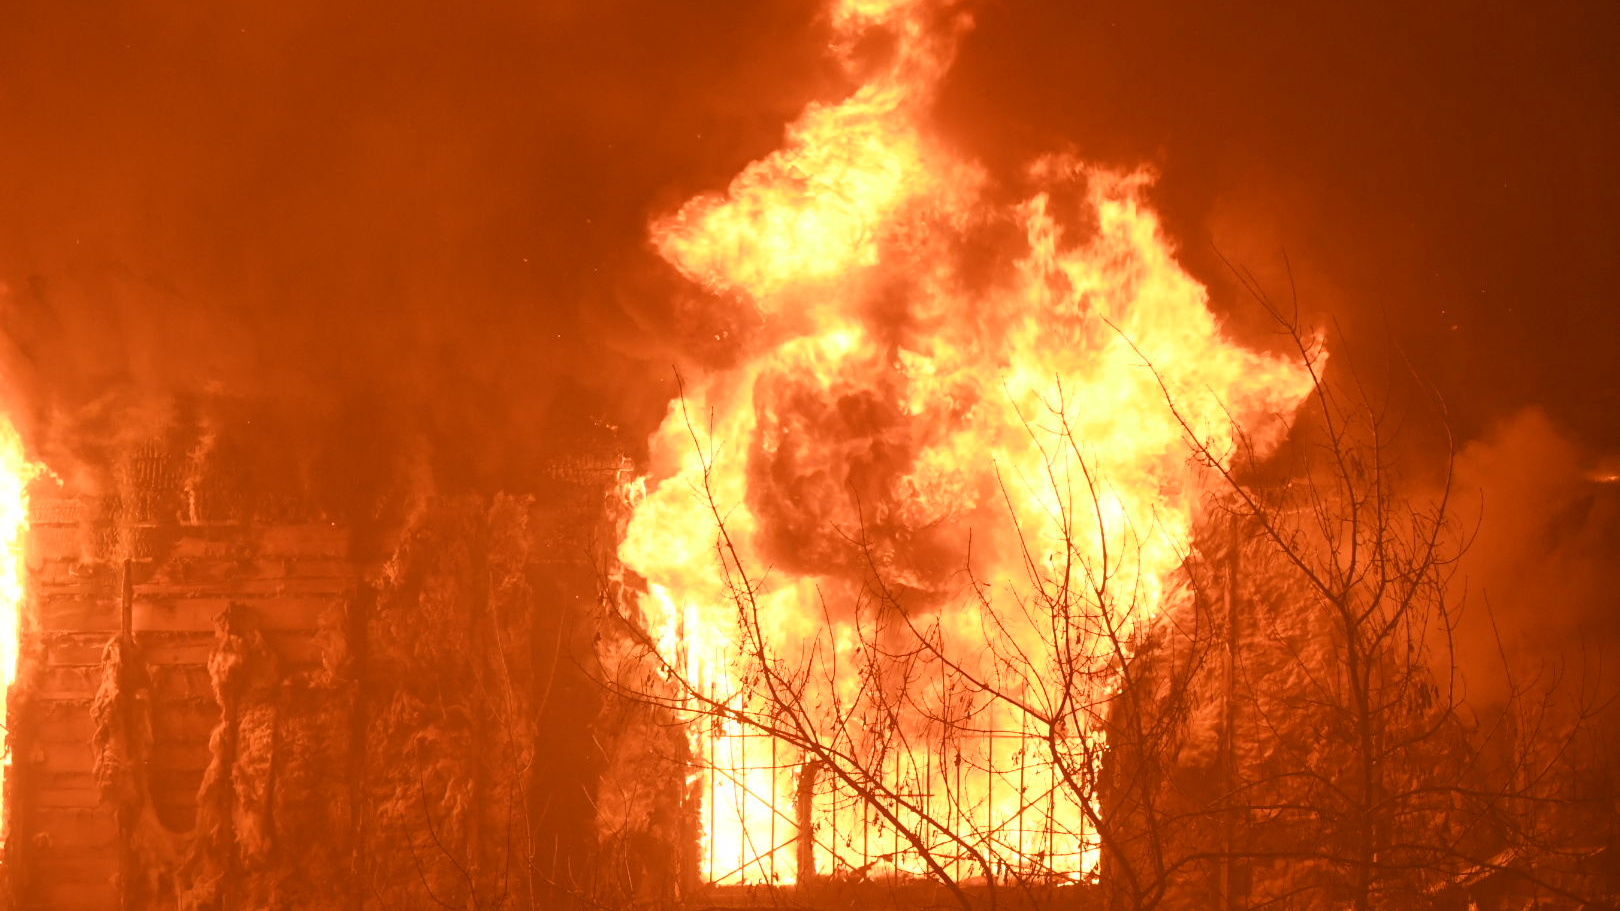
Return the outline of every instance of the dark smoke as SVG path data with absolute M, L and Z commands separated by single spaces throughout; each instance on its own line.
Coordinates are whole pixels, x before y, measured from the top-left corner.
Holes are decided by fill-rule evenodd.
M 1087 159 L 1127 165 L 1153 161 L 1162 173 L 1157 200 L 1188 265 L 1240 327 L 1264 331 L 1215 251 L 1254 269 L 1272 292 L 1286 296 L 1285 250 L 1307 309 L 1334 317 L 1363 350 L 1399 344 L 1443 394 L 1459 434 L 1475 437 L 1501 415 L 1536 404 L 1591 445 L 1620 450 L 1620 309 L 1612 306 L 1620 272 L 1620 175 L 1613 166 L 1620 149 L 1620 6 L 1597 3 L 1290 4 L 1285 8 L 1258 0 L 1204 5 L 1162 1 L 1098 4 L 1007 0 L 983 5 L 954 69 L 939 113 L 958 141 L 1006 174 L 1038 154 L 1070 143 Z
M 726 359 L 738 315 L 681 282 L 646 248 L 646 223 L 779 145 L 781 129 L 808 101 L 840 92 L 815 3 L 568 2 L 422 6 L 299 2 L 181 12 L 151 1 L 106 8 L 28 0 L 9 5 L 0 34 L 0 309 L 6 405 L 35 450 L 62 474 L 199 409 L 239 413 L 265 444 L 323 453 L 306 470 L 339 488 L 408 453 L 419 453 L 444 489 L 522 487 L 536 465 L 594 433 L 634 450 L 673 394 L 672 364 Z M 1157 199 L 1187 261 L 1240 332 L 1265 330 L 1220 261 L 1221 251 L 1286 296 L 1283 250 L 1311 315 L 1332 315 L 1361 349 L 1399 348 L 1438 390 L 1463 440 L 1534 404 L 1547 419 L 1516 418 L 1464 459 L 1464 478 L 1497 490 L 1471 564 L 1491 585 L 1498 620 L 1515 630 L 1544 611 L 1507 567 L 1525 559 L 1514 539 L 1574 542 L 1550 555 L 1561 590 L 1546 649 L 1586 628 L 1594 578 L 1613 578 L 1592 524 L 1604 490 L 1576 480 L 1583 453 L 1620 450 L 1620 309 L 1611 305 L 1620 280 L 1620 63 L 1620 7 L 1610 4 L 1233 5 L 1000 3 L 979 6 L 937 110 L 948 136 L 1011 185 L 1032 155 L 1068 146 L 1101 163 L 1158 167 Z
M 521 486 L 534 465 L 600 425 L 636 425 L 630 445 L 654 422 L 668 394 L 669 365 L 705 325 L 680 307 L 683 291 L 645 246 L 646 221 L 697 190 L 718 187 L 745 162 L 769 150 L 807 98 L 835 90 L 814 3 L 706 3 L 699 17 L 677 4 L 620 3 L 504 4 L 476 8 L 303 2 L 180 13 L 158 2 L 96 8 L 27 2 L 10 6 L 1 30 L 0 273 L 7 405 L 34 448 L 62 472 L 120 438 L 148 433 L 195 404 L 236 401 L 287 433 L 287 445 L 332 448 L 361 471 L 372 456 L 415 447 L 429 453 L 436 482 L 446 488 Z
M 1467 593 L 1458 640 L 1459 664 L 1465 669 L 1471 699 L 1482 705 L 1500 704 L 1514 687 L 1561 685 L 1564 696 L 1584 697 L 1595 705 L 1620 691 L 1620 669 L 1612 661 L 1620 652 L 1620 616 L 1614 611 L 1613 582 L 1620 573 L 1620 490 L 1612 470 L 1571 438 L 1540 410 L 1531 408 L 1500 421 L 1484 438 L 1466 445 L 1457 460 L 1457 515 L 1470 539 L 1460 564 L 1462 586 Z

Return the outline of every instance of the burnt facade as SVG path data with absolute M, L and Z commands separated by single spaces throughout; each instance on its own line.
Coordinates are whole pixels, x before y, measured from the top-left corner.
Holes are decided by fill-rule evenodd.
M 313 476 L 292 449 L 263 446 L 249 422 L 215 416 L 169 426 L 70 481 L 34 484 L 20 674 L 12 693 L 12 769 L 7 784 L 6 892 L 17 909 L 348 908 L 537 906 L 609 887 L 594 875 L 593 805 L 601 757 L 590 735 L 600 701 L 590 664 L 603 506 L 620 469 L 614 454 L 553 460 L 522 494 L 439 491 L 392 465 L 377 470 L 394 480 L 360 510 L 304 479 Z

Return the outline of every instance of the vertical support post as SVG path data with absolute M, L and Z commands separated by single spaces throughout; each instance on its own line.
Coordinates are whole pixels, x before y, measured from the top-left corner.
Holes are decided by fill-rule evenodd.
M 900 794 L 903 800 L 906 793 L 906 771 L 901 766 L 901 747 L 894 746 L 894 793 Z M 901 828 L 897 824 L 894 828 L 894 848 L 889 849 L 889 865 L 894 867 L 890 875 L 898 875 L 901 868 Z M 894 816 L 899 817 L 904 811 L 902 801 L 897 801 L 894 805 Z M 897 741 L 897 733 L 893 733 L 889 742 Z
M 1225 645 L 1221 771 L 1222 801 L 1231 801 L 1235 782 L 1235 722 L 1236 718 L 1235 684 L 1238 636 L 1237 602 L 1234 594 L 1238 581 L 1240 550 L 1239 522 L 1234 514 L 1230 523 L 1223 570 L 1222 600 L 1225 617 Z M 1234 831 L 1238 823 L 1233 809 L 1225 808 L 1222 825 L 1222 860 L 1220 868 L 1220 903 L 1224 911 L 1236 911 L 1239 899 L 1235 893 L 1233 872 Z
M 934 804 L 935 780 L 935 769 L 933 763 L 934 753 L 927 741 L 927 736 L 925 732 L 919 739 L 923 742 L 924 768 L 919 784 L 921 794 L 919 801 L 923 811 L 918 820 L 918 830 L 924 838 L 932 841 L 932 833 L 927 830 L 927 820 L 938 819 L 937 812 Z
M 778 788 L 778 776 L 782 773 L 777 753 L 778 743 L 776 737 L 768 737 L 770 748 L 769 777 L 770 781 L 769 802 L 769 816 L 770 822 L 768 847 L 769 855 L 768 870 L 762 872 L 768 882 L 779 882 L 777 819 L 780 814 L 780 809 L 777 804 Z
M 839 837 L 839 785 L 838 780 L 835 775 L 832 780 L 832 785 L 828 800 L 829 811 L 827 815 L 830 829 L 829 837 L 830 853 L 830 874 L 835 874 L 842 859 Z
M 988 710 L 986 779 L 986 826 L 984 840 L 986 855 L 992 859 L 986 874 L 993 887 L 996 874 L 992 846 L 995 838 L 996 820 L 994 799 L 995 795 L 995 780 L 999 772 L 996 754 L 996 727 L 999 722 L 993 703 Z
M 703 797 L 708 818 L 704 834 L 704 850 L 706 870 L 704 878 L 707 883 L 713 883 L 717 872 L 715 827 L 716 817 L 716 800 L 718 789 L 718 731 L 716 723 L 709 723 L 702 726 L 702 746 L 705 768 L 703 773 L 704 789 Z M 714 705 L 715 685 L 711 674 L 707 682 L 709 705 Z M 681 636 L 685 642 L 684 617 L 683 613 Z M 712 667 L 722 666 L 715 663 Z
M 121 610 L 120 641 L 126 647 L 133 645 L 133 586 L 132 559 L 126 558 L 123 562 L 121 570 L 120 595 Z
M 120 611 L 119 656 L 115 671 L 119 676 L 118 687 L 121 694 L 130 692 L 129 670 L 133 661 L 133 583 L 132 560 L 126 557 L 121 566 L 120 579 Z M 133 907 L 135 898 L 129 887 L 138 873 L 138 865 L 130 846 L 135 823 L 135 810 L 121 801 L 117 813 L 117 821 L 120 837 L 119 907 L 125 911 Z M 121 711 L 115 723 L 123 725 L 130 723 Z M 122 704 L 127 696 L 119 695 L 119 700 Z
M 1027 746 L 1028 742 L 1027 718 L 1020 713 L 1019 734 L 1019 745 L 1016 754 L 1018 758 L 1018 781 L 1019 809 L 1016 822 L 1017 832 L 1016 862 L 1020 867 L 1028 869 L 1027 856 L 1025 813 L 1028 805 L 1026 799 L 1028 784 L 1027 780 L 1028 754 Z
M 817 777 L 824 763 L 818 757 L 805 762 L 801 767 L 797 785 L 795 805 L 795 819 L 797 828 L 796 855 L 796 879 L 801 888 L 811 882 L 816 875 L 814 850 L 815 846 L 813 805 Z

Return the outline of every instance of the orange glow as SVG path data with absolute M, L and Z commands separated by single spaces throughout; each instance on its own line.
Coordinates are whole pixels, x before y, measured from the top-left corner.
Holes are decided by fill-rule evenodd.
M 0 692 L 0 726 L 8 729 L 4 758 L 0 763 L 0 795 L 11 763 L 10 740 L 6 705 L 10 687 L 17 676 L 21 611 L 24 600 L 24 534 L 28 526 L 27 485 L 40 473 L 40 467 L 26 458 L 20 437 L 10 422 L 0 416 L 0 675 L 5 686 Z
M 650 476 L 636 481 L 621 560 L 648 582 L 642 612 L 662 658 L 708 700 L 763 714 L 735 582 L 747 572 L 770 659 L 803 673 L 802 704 L 824 707 L 824 738 L 860 755 L 879 749 L 893 791 L 912 796 L 900 822 L 929 834 L 952 877 L 974 877 L 973 851 L 1031 875 L 1073 880 L 1096 866 L 1096 841 L 1079 794 L 1061 784 L 1052 747 L 1029 730 L 1029 713 L 964 685 L 956 667 L 1047 714 L 1073 710 L 1073 667 L 1039 595 L 1107 586 L 1122 643 L 1161 609 L 1165 581 L 1186 555 L 1204 470 L 1190 461 L 1182 427 L 1165 406 L 1166 391 L 1213 451 L 1232 452 L 1235 424 L 1253 431 L 1256 448 L 1274 446 L 1310 380 L 1299 364 L 1246 350 L 1224 338 L 1201 286 L 1180 267 L 1143 195 L 1150 176 L 1097 169 L 1059 155 L 1036 162 L 1027 173 L 1033 192 L 1016 205 L 992 203 L 983 169 L 948 150 L 927 124 L 931 96 L 965 20 L 934 2 L 844 2 L 833 9 L 838 54 L 877 30 L 894 39 L 888 60 L 843 102 L 811 106 L 788 131 L 785 148 L 745 168 L 723 195 L 698 197 L 652 227 L 656 248 L 686 276 L 761 318 L 750 353 L 732 368 L 693 378 L 652 441 Z M 714 883 L 794 881 L 794 808 L 803 754 L 729 716 L 692 725 L 692 745 L 704 782 L 702 875 Z M 845 722 L 874 709 L 871 648 L 884 611 L 868 594 L 872 568 L 897 590 L 909 630 L 938 644 L 918 662 L 896 744 L 869 744 Z M 815 785 L 815 870 L 926 874 L 920 854 L 831 781 Z M 994 281 L 972 277 L 962 250 L 984 235 L 1009 237 Z M 1095 756 L 1102 746 L 1094 717 L 1065 730 L 1074 755 Z M 1077 642 L 1091 668 L 1110 662 L 1109 644 L 1096 636 Z M 871 566 L 849 553 L 856 539 L 872 543 Z M 707 490 L 731 544 L 718 546 Z

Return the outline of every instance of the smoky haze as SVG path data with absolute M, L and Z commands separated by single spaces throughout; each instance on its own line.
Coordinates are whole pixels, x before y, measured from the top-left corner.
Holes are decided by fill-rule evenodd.
M 108 10 L 29 2 L 9 8 L 2 36 L 0 114 L 8 138 L 0 155 L 0 256 L 9 404 L 36 450 L 59 459 L 99 443 L 124 423 L 157 420 L 172 397 L 211 394 L 256 399 L 291 428 L 344 428 L 366 414 L 364 436 L 425 437 L 441 484 L 520 485 L 525 467 L 594 420 L 649 425 L 664 402 L 681 290 L 644 246 L 646 220 L 768 150 L 808 96 L 832 90 L 811 3 L 709 4 L 699 20 L 668 3 L 505 4 L 481 9 L 304 2 L 179 13 L 160 3 L 139 3 Z
M 1364 347 L 1398 342 L 1445 395 L 1454 424 L 1471 437 L 1506 410 L 1533 403 L 1598 446 L 1620 447 L 1617 289 L 1620 235 L 1620 68 L 1612 51 L 1620 37 L 1620 7 L 1598 3 L 1289 4 L 1055 3 L 1010 0 L 985 6 L 955 66 L 940 119 L 979 156 L 1008 169 L 1037 151 L 1071 142 L 1087 158 L 1119 163 L 1152 162 L 1161 171 L 1158 202 L 1190 268 L 1210 283 L 1220 305 L 1240 301 L 1213 248 L 1254 270 L 1275 293 L 1286 289 L 1280 253 L 1287 250 L 1305 305 L 1331 311 Z
M 1087 158 L 1122 164 L 1149 162 L 1161 173 L 1155 199 L 1189 269 L 1205 281 L 1232 328 L 1257 339 L 1270 327 L 1231 277 L 1223 257 L 1252 272 L 1273 296 L 1287 300 L 1291 276 L 1308 317 L 1333 321 L 1341 336 L 1335 369 L 1352 362 L 1375 383 L 1387 369 L 1402 375 L 1389 384 L 1413 431 L 1443 415 L 1458 450 L 1456 516 L 1471 545 L 1458 567 L 1458 651 L 1475 705 L 1494 705 L 1513 686 L 1561 682 L 1591 707 L 1614 696 L 1620 643 L 1611 594 L 1620 537 L 1620 489 L 1607 478 L 1620 445 L 1620 256 L 1620 62 L 1620 6 L 1592 3 L 1294 4 L 1048 4 L 1010 0 L 985 7 L 953 70 L 939 119 L 961 144 L 1005 172 L 1036 151 L 1070 143 Z M 1405 443 L 1433 452 L 1436 441 L 1412 432 Z
M 8 403 L 33 448 L 58 468 L 168 418 L 177 399 L 218 394 L 255 402 L 292 436 L 336 446 L 355 475 L 378 453 L 419 446 L 442 487 L 521 487 L 536 464 L 600 425 L 617 425 L 620 446 L 640 447 L 673 392 L 672 365 L 725 359 L 729 312 L 675 277 L 647 246 L 647 223 L 776 147 L 783 128 L 807 102 L 841 93 L 816 3 L 508 2 L 473 7 L 299 2 L 188 11 L 145 1 L 105 9 L 33 0 L 11 4 L 0 30 L 0 309 Z M 1265 328 L 1225 271 L 1218 250 L 1281 291 L 1285 250 L 1306 308 L 1338 319 L 1355 346 L 1400 349 L 1438 389 L 1463 440 L 1482 437 L 1528 405 L 1542 417 L 1480 446 L 1540 433 L 1587 460 L 1620 447 L 1620 308 L 1613 307 L 1620 250 L 1618 7 L 1611 4 L 1221 4 L 1075 4 L 1004 0 L 982 4 L 938 104 L 941 129 L 1010 186 L 1031 156 L 1065 148 L 1109 165 L 1153 164 L 1162 176 L 1154 195 L 1186 261 L 1239 332 Z

